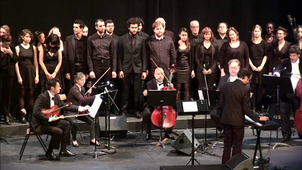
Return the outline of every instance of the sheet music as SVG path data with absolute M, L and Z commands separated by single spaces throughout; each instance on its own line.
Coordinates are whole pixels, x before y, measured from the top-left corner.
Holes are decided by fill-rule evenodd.
M 95 98 L 94 101 L 92 105 L 89 109 L 88 112 L 89 110 L 88 114 L 93 118 L 95 118 L 95 116 L 102 102 L 102 98 L 99 96 L 102 94 L 98 94 L 94 96 L 96 97 Z
M 182 102 L 183 107 L 183 111 L 186 112 L 198 112 L 198 110 L 197 103 L 194 101 L 189 101 L 187 102 Z
M 262 126 L 262 124 L 258 122 L 256 122 L 249 117 L 250 116 L 245 115 L 245 120 L 247 120 L 249 122 L 258 126 Z
M 199 99 L 202 100 L 204 100 L 203 91 L 202 90 L 198 90 Z

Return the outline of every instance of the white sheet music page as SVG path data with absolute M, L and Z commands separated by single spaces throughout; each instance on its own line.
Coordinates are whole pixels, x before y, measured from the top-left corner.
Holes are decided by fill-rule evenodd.
M 203 91 L 202 90 L 198 90 L 199 99 L 201 100 L 205 100 L 204 99 Z
M 182 102 L 183 107 L 183 111 L 186 112 L 198 112 L 198 109 L 196 101 L 186 101 Z
M 92 105 L 89 109 L 88 112 L 89 110 L 88 114 L 93 118 L 95 118 L 95 116 L 102 102 L 102 97 L 101 99 L 100 94 L 96 94 L 98 95 L 95 95 L 95 97 L 94 101 Z

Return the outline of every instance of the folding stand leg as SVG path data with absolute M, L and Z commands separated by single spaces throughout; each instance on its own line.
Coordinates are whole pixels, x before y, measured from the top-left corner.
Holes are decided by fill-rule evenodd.
M 196 160 L 195 156 L 194 143 L 194 119 L 195 115 L 192 115 L 192 145 L 191 158 L 187 164 L 185 165 L 189 165 L 190 161 L 192 166 L 193 164 L 194 166 L 194 162 L 195 160 L 198 164 L 199 165 L 201 164 Z

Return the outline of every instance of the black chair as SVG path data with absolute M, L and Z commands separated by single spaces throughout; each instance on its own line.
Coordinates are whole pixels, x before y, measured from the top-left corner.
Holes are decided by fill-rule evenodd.
M 29 125 L 29 131 L 27 131 L 25 138 L 20 151 L 19 155 L 19 159 L 20 161 L 22 157 L 27 144 L 28 140 L 30 136 L 35 135 L 42 147 L 46 154 L 47 150 L 47 147 L 42 139 L 40 135 L 36 134 L 33 130 L 30 119 L 28 119 Z

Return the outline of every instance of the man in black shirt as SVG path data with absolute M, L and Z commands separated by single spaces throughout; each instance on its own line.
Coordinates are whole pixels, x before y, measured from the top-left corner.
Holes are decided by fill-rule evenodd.
M 66 36 L 66 41 L 65 46 L 66 48 L 64 60 L 64 64 L 65 76 L 68 81 L 66 93 L 68 94 L 69 89 L 74 83 L 74 75 L 78 72 L 82 72 L 87 75 L 88 75 L 87 62 L 87 37 L 83 36 L 82 32 L 83 32 L 84 25 L 85 26 L 83 21 L 81 20 L 75 20 L 73 24 L 73 30 L 74 34 L 67 37 Z
M 170 67 L 171 69 L 175 68 L 176 58 L 176 52 L 175 48 L 174 43 L 171 39 L 165 35 L 164 34 L 164 24 L 161 22 L 155 22 L 152 24 L 153 32 L 154 30 L 154 35 L 150 36 L 146 41 L 147 46 L 146 50 L 147 52 L 147 58 L 151 57 L 150 58 L 149 65 L 149 72 L 154 73 L 154 72 L 157 67 L 157 66 L 163 68 L 165 75 L 168 77 L 170 73 Z
M 105 24 L 103 20 L 102 19 L 98 19 L 95 23 L 95 27 L 97 31 L 97 32 L 92 35 L 88 37 L 87 44 L 87 61 L 89 73 L 90 78 L 93 79 L 94 82 L 104 74 L 109 67 L 110 67 L 110 72 L 109 70 L 100 81 L 100 82 L 105 81 L 109 81 L 117 76 L 116 71 L 117 60 L 114 43 L 114 39 L 109 35 L 105 33 Z

